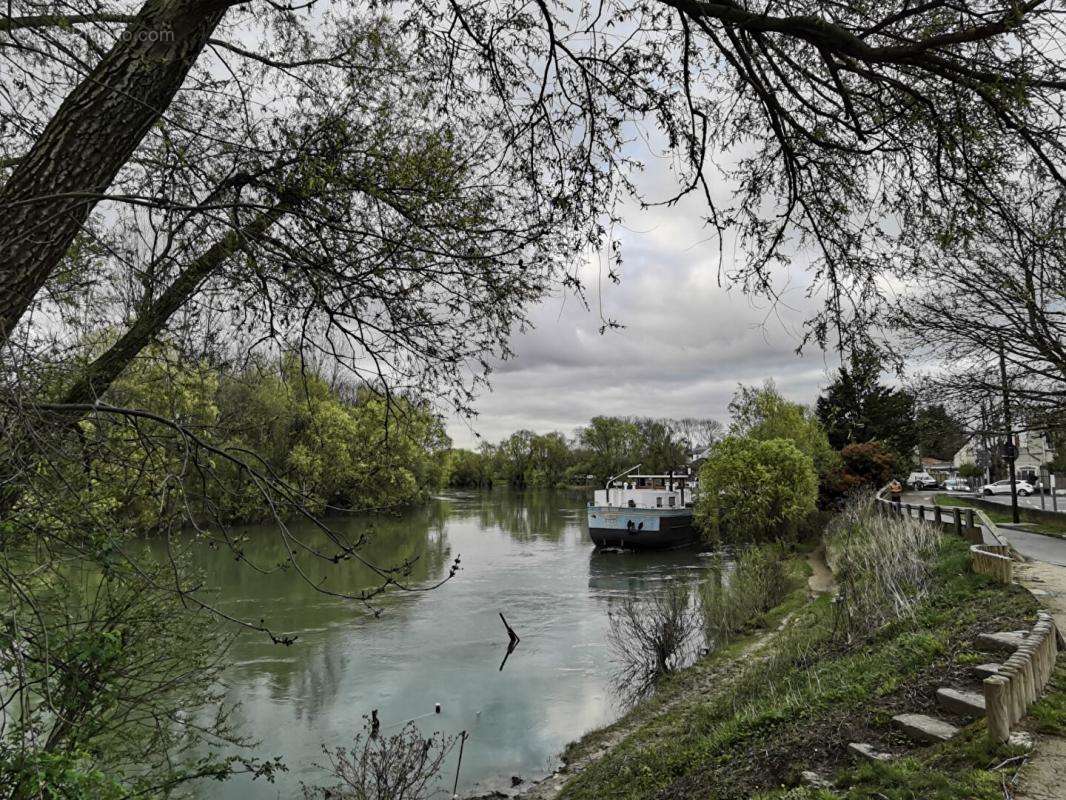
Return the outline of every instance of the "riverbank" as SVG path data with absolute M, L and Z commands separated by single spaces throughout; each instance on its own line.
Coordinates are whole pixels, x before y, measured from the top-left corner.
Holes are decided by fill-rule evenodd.
M 592 800 L 600 798 L 759 798 L 763 800 L 814 798 L 926 798 L 1000 800 L 1027 752 L 1019 746 L 989 746 L 982 722 L 937 711 L 936 690 L 943 686 L 974 689 L 978 685 L 973 666 L 995 659 L 974 645 L 979 633 L 1028 627 L 1034 620 L 1038 602 L 1022 588 L 999 586 L 969 572 L 966 544 L 947 536 L 935 570 L 935 588 L 909 617 L 883 627 L 866 640 L 845 644 L 835 632 L 833 605 L 825 595 L 806 602 L 806 589 L 796 590 L 774 614 L 766 630 L 707 658 L 669 680 L 660 691 L 613 725 L 585 736 L 564 752 L 565 768 L 523 795 L 534 800 Z M 892 716 L 903 713 L 935 714 L 963 728 L 953 740 L 930 747 L 914 743 L 892 723 Z M 1025 722 L 1034 734 L 1064 732 L 1062 679 Z M 893 758 L 883 761 L 858 760 L 848 747 L 858 741 Z

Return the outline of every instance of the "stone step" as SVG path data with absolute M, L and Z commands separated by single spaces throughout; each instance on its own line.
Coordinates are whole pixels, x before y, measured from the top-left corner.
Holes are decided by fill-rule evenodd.
M 848 743 L 848 749 L 852 754 L 869 760 L 878 761 L 887 761 L 891 759 L 893 755 L 877 751 L 872 745 L 865 743 Z
M 803 784 L 812 788 L 819 789 L 829 789 L 833 787 L 832 781 L 818 773 L 814 771 L 807 770 L 800 773 L 800 779 Z
M 945 721 L 921 714 L 903 714 L 893 717 L 893 720 L 902 731 L 914 740 L 924 743 L 934 743 L 948 741 L 958 733 L 959 729 L 955 726 Z
M 1013 652 L 1024 642 L 1027 631 L 1009 631 L 1008 632 L 988 633 L 979 634 L 974 643 L 978 648 L 989 651 Z
M 950 713 L 966 716 L 979 716 L 985 714 L 985 702 L 983 694 L 970 691 L 955 689 L 947 687 L 937 688 L 936 695 L 939 704 L 942 708 Z
M 998 675 L 1002 665 L 997 663 L 988 663 L 974 666 L 974 673 L 981 679 Z

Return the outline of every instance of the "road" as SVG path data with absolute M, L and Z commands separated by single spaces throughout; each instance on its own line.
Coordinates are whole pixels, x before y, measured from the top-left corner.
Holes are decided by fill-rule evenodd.
M 1059 494 L 1056 498 L 1057 509 L 1052 509 L 1052 499 L 1049 495 L 1044 497 L 1044 510 L 1049 511 L 1057 510 L 1060 513 L 1066 514 L 1066 496 Z M 1026 507 L 1041 510 L 1041 500 L 1039 496 L 1033 496 L 1023 497 L 1019 496 L 1018 501 L 1020 507 Z M 1010 508 L 1012 498 L 1008 495 L 1001 495 L 981 496 L 982 499 L 1005 505 Z
M 1029 560 L 1042 562 L 1066 568 L 1066 538 L 1054 537 L 1009 527 L 1001 523 L 996 525 L 999 535 L 1007 540 L 1017 552 Z M 902 499 L 904 503 L 932 506 L 935 495 L 944 493 L 940 492 L 907 492 Z M 1033 498 L 1023 498 L 1029 501 Z M 1060 507 L 1066 504 L 1061 502 Z

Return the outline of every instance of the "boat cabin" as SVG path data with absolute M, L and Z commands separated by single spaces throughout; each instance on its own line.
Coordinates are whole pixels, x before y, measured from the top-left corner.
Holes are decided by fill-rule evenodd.
M 683 474 L 668 474 L 664 475 L 628 475 L 622 480 L 610 482 L 607 488 L 595 491 L 593 505 L 602 507 L 660 509 L 682 509 L 692 505 L 696 482 L 694 476 Z

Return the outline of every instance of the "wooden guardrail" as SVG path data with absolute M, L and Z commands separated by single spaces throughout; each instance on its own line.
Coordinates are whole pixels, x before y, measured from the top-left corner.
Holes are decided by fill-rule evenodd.
M 883 511 L 913 518 L 939 525 L 943 530 L 951 530 L 971 544 L 970 551 L 971 568 L 977 573 L 984 575 L 1004 584 L 1010 584 L 1013 580 L 1013 561 L 1009 545 L 1000 534 L 996 525 L 983 510 L 967 507 L 930 505 L 895 502 L 884 496 L 889 488 L 886 484 L 875 496 Z M 992 542 L 986 542 L 982 529 L 987 529 Z
M 1058 635 L 1053 617 L 1045 612 L 1038 612 L 1038 621 L 1024 638 L 1013 654 L 999 667 L 997 674 L 990 676 L 983 681 L 983 690 L 989 736 L 994 742 L 1008 742 L 1012 726 L 1024 717 L 1030 707 L 1040 696 L 1050 679 L 1056 660 L 1058 649 Z
M 1012 727 L 1025 716 L 1029 708 L 1040 696 L 1049 681 L 1055 666 L 1061 636 L 1051 615 L 1041 610 L 1035 625 L 1019 642 L 1015 651 L 998 669 L 996 674 L 984 679 L 983 686 L 988 734 L 993 741 L 1001 743 L 1009 740 Z M 976 573 L 986 575 L 1001 583 L 1010 584 L 1013 580 L 1013 560 L 1010 546 L 1000 534 L 994 522 L 980 509 L 932 505 L 932 519 L 927 518 L 926 506 L 893 502 L 885 497 L 887 486 L 877 493 L 877 501 L 884 512 L 913 517 L 951 529 L 971 543 L 970 550 L 971 567 Z M 993 542 L 985 542 L 982 528 L 986 528 Z

